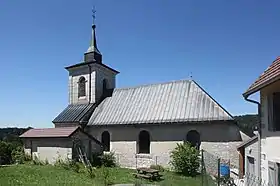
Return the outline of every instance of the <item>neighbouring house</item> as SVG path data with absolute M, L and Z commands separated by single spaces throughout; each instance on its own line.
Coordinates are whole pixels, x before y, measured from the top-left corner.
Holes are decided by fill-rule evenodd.
M 280 150 L 277 148 L 280 142 L 280 77 L 280 56 L 273 61 L 273 62 L 259 77 L 248 89 L 243 95 L 247 101 L 252 102 L 257 104 L 259 108 L 260 123 L 259 128 L 259 135 L 261 140 L 257 142 L 259 151 L 259 156 L 257 164 L 257 168 L 258 176 L 259 177 L 271 185 L 279 185 L 280 181 Z M 260 101 L 253 100 L 249 99 L 249 96 L 258 92 L 260 93 Z
M 64 160 L 62 161 L 76 159 L 79 157 L 79 150 L 90 159 L 91 152 L 102 152 L 102 146 L 100 142 L 90 135 L 85 132 L 79 127 L 74 127 L 52 128 L 34 129 L 30 129 L 20 136 L 23 140 L 25 153 L 30 155 L 33 159 L 36 157 L 41 161 L 47 161 L 52 164 L 59 160 Z
M 258 176 L 258 171 L 257 166 L 259 154 L 258 147 L 258 138 L 256 135 L 248 140 L 242 143 L 237 147 L 239 154 L 239 178 L 244 178 L 245 175 L 250 175 L 255 178 L 259 177 Z
M 118 162 L 121 166 L 133 168 L 137 166 L 148 166 L 152 164 L 160 164 L 167 167 L 170 159 L 170 152 L 175 148 L 177 143 L 189 142 L 198 149 L 203 149 L 225 159 L 231 159 L 232 163 L 238 166 L 238 153 L 236 148 L 242 141 L 240 131 L 235 121 L 229 112 L 228 112 L 197 83 L 193 80 L 181 80 L 162 83 L 145 85 L 128 88 L 116 88 L 116 76 L 119 72 L 104 64 L 102 60 L 102 53 L 97 49 L 96 34 L 96 26 L 92 25 L 92 37 L 90 46 L 84 55 L 84 60 L 77 64 L 66 67 L 69 73 L 69 104 L 53 121 L 55 128 L 63 128 L 67 127 L 80 126 L 83 131 L 93 136 L 102 143 L 104 147 L 104 151 L 111 151 L 115 153 Z

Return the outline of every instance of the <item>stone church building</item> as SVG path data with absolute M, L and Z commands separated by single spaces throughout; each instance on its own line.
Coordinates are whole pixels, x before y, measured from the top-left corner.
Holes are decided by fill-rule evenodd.
M 85 53 L 83 61 L 65 68 L 69 73 L 68 90 L 69 104 L 53 121 L 55 128 L 45 129 L 32 129 L 21 136 L 24 141 L 26 152 L 37 155 L 41 159 L 53 160 L 58 157 L 73 158 L 74 151 L 73 146 L 73 136 L 80 137 L 89 157 L 99 146 L 106 151 L 110 151 L 115 153 L 118 162 L 124 167 L 148 166 L 152 164 L 160 164 L 168 167 L 170 152 L 175 148 L 177 143 L 188 141 L 199 149 L 204 149 L 218 156 L 231 160 L 234 164 L 238 165 L 238 155 L 236 147 L 243 140 L 239 129 L 232 116 L 199 85 L 193 80 L 181 80 L 155 84 L 142 85 L 128 88 L 116 88 L 116 77 L 119 72 L 105 64 L 102 59 L 102 55 L 97 46 L 95 31 L 97 26 L 93 25 L 91 44 Z

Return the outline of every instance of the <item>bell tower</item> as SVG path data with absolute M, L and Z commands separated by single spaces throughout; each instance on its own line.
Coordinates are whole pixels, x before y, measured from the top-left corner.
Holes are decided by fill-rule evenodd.
M 93 9 L 93 23 L 91 29 L 91 36 L 90 45 L 86 52 L 84 53 L 84 57 L 83 61 L 77 64 L 65 67 L 69 73 L 68 91 L 69 97 L 69 105 L 73 104 L 96 103 L 105 97 L 110 96 L 110 94 L 115 87 L 116 81 L 116 76 L 119 72 L 111 68 L 104 64 L 102 59 L 102 55 L 100 51 L 97 46 L 96 31 L 96 25 L 94 21 L 95 19 L 95 12 Z

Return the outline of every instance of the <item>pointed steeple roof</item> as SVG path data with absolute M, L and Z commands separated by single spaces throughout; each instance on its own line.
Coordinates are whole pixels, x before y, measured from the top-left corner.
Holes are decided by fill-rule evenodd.
M 96 26 L 94 23 L 92 26 L 92 33 L 91 38 L 90 45 L 86 53 L 93 52 L 95 52 L 101 55 L 101 53 L 98 49 L 97 45 L 96 36 L 95 32 Z
M 98 63 L 102 63 L 102 55 L 100 51 L 98 50 L 96 38 L 96 26 L 94 22 L 95 18 L 95 12 L 97 12 L 93 9 L 92 11 L 93 15 L 92 16 L 93 18 L 92 31 L 90 45 L 87 51 L 85 52 L 84 57 L 84 61 L 86 62 L 90 62 L 94 61 Z
M 95 18 L 95 12 L 93 8 L 93 13 L 92 18 L 93 16 L 92 32 L 91 36 L 90 45 L 86 52 L 84 54 L 84 59 L 83 61 L 73 65 L 67 66 L 66 65 L 65 69 L 70 70 L 70 69 L 86 65 L 96 64 L 101 66 L 111 71 L 116 74 L 120 73 L 116 70 L 106 65 L 102 62 L 102 55 L 97 46 L 96 35 L 96 26 L 94 22 Z

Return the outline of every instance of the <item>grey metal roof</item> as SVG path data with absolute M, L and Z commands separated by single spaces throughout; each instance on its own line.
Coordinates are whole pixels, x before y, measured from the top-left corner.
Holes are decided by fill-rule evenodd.
M 87 112 L 91 110 L 91 108 L 95 105 L 92 103 L 90 104 L 76 104 L 68 105 L 53 121 L 53 123 L 70 122 L 79 122 Z
M 89 121 L 88 125 L 99 125 L 120 124 L 157 123 L 195 121 L 227 120 L 233 120 L 232 116 L 223 108 L 194 81 L 190 80 L 181 80 L 170 82 L 157 84 L 153 84 L 130 88 L 115 89 L 111 97 L 106 98 L 94 111 Z

